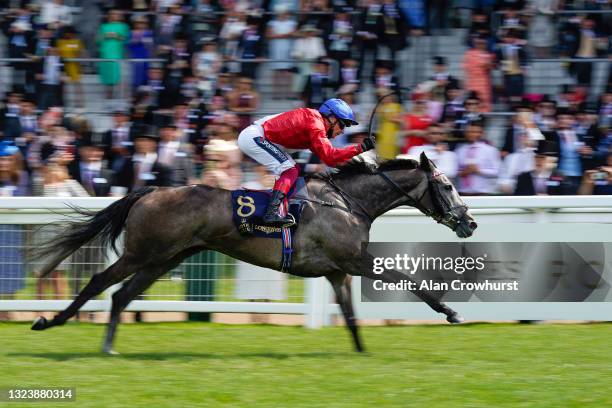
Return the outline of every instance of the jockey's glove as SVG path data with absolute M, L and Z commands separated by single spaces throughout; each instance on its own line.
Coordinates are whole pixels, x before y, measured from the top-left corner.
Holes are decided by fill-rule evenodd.
M 368 137 L 364 139 L 364 140 L 360 145 L 362 152 L 368 151 L 375 148 L 375 144 L 373 139 L 370 137 Z

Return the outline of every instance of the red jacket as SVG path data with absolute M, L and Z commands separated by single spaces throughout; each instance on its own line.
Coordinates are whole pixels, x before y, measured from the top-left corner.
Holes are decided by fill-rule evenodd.
M 321 160 L 325 164 L 332 167 L 342 163 L 348 160 L 354 156 L 362 153 L 361 147 L 357 145 L 340 148 L 334 148 L 327 137 L 323 118 L 317 110 L 311 109 L 301 108 L 275 115 L 261 124 L 264 130 L 265 138 L 274 143 L 292 149 L 309 149 L 315 153 Z

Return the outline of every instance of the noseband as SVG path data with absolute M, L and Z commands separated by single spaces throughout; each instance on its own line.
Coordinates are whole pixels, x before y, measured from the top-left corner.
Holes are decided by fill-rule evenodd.
M 439 186 L 433 181 L 439 176 L 444 173 L 440 172 L 433 174 L 426 172 L 428 180 L 428 189 L 425 190 L 418 199 L 415 199 L 384 172 L 376 172 L 389 184 L 395 188 L 398 192 L 407 198 L 410 205 L 416 208 L 429 217 L 433 218 L 436 222 L 444 225 L 455 231 L 460 223 L 461 216 L 467 212 L 467 205 L 452 206 L 439 191 Z M 432 193 L 432 202 L 437 211 L 432 210 L 424 206 L 421 202 L 428 191 Z M 458 214 L 457 210 L 464 210 Z

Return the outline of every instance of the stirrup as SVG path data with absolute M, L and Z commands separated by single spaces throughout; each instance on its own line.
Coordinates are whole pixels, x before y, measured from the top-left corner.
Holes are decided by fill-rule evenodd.
M 294 226 L 296 225 L 296 221 L 294 215 L 288 212 L 284 218 L 288 218 L 291 220 L 287 220 L 288 223 L 285 227 L 289 228 Z
M 263 220 L 265 224 L 283 228 L 288 228 L 292 227 L 297 224 L 296 223 L 295 217 L 291 214 L 287 214 L 286 216 L 282 217 L 280 215 L 276 215 L 274 219 L 271 219 L 267 220 L 264 218 Z

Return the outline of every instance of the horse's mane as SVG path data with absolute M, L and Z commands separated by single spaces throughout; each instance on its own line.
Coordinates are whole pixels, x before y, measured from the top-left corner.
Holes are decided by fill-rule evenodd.
M 372 174 L 376 171 L 407 170 L 411 170 L 416 169 L 419 165 L 418 161 L 411 159 L 395 159 L 387 160 L 376 163 L 369 162 L 362 159 L 360 160 L 352 160 L 338 168 L 338 171 L 334 173 L 322 172 L 314 174 L 307 178 L 318 179 L 327 179 L 330 177 L 334 179 L 339 179 L 361 174 Z

